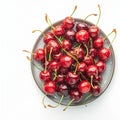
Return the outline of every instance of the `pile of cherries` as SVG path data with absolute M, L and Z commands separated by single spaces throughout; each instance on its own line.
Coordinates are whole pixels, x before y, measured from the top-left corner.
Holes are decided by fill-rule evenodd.
M 102 73 L 105 71 L 106 67 L 106 61 L 110 58 L 111 54 L 109 47 L 104 47 L 104 42 L 107 37 L 105 38 L 101 37 L 99 33 L 100 33 L 100 29 L 95 25 L 89 25 L 85 22 L 79 22 L 75 20 L 72 16 L 77 7 L 76 6 L 71 16 L 66 17 L 61 23 L 54 26 L 53 25 L 50 20 L 48 16 L 46 14 L 46 20 L 49 25 L 50 25 L 51 29 L 51 30 L 46 33 L 41 33 L 43 34 L 44 48 L 39 48 L 35 50 L 32 54 L 34 59 L 42 64 L 44 70 L 40 71 L 39 75 L 40 81 L 44 82 L 43 87 L 43 89 L 46 94 L 47 95 L 51 95 L 58 94 L 61 98 L 59 104 L 61 103 L 64 98 L 69 96 L 70 100 L 71 99 L 67 106 L 64 110 L 72 103 L 77 103 L 81 101 L 83 97 L 82 96 L 89 93 L 90 96 L 99 96 L 101 93 L 101 89 Z M 48 105 L 51 107 L 56 107 L 54 106 Z M 100 10 L 100 5 L 99 8 Z

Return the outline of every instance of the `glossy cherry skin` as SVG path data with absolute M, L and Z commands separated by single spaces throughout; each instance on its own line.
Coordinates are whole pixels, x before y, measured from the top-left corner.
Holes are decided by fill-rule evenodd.
M 63 21 L 64 28 L 67 29 L 72 29 L 74 26 L 74 19 L 71 17 L 66 17 Z
M 78 23 L 77 22 L 76 28 L 77 32 L 81 30 L 85 30 L 88 31 L 88 25 L 85 23 L 80 23 L 82 22 Z
M 93 44 L 94 48 L 99 49 L 103 47 L 104 43 L 104 39 L 99 37 L 98 38 L 94 40 Z
M 72 62 L 72 58 L 70 56 L 66 55 L 65 55 L 61 57 L 60 60 L 60 65 L 65 68 L 69 68 L 71 66 Z
M 82 48 L 77 47 L 75 48 L 74 49 L 74 54 L 79 60 L 83 60 L 85 55 L 84 49 Z
M 106 48 L 101 48 L 98 53 L 99 59 L 103 61 L 107 61 L 110 57 L 111 56 L 111 52 L 110 49 Z
M 76 33 L 76 38 L 77 42 L 79 42 L 81 44 L 86 44 L 89 40 L 89 33 L 85 30 L 80 30 L 80 31 Z
M 62 55 L 63 55 L 62 52 L 58 52 L 60 53 L 52 54 L 53 61 L 54 60 L 59 61 Z
M 53 33 L 57 36 L 59 37 L 60 36 L 64 35 L 65 31 L 64 27 L 62 26 L 64 25 L 57 25 L 59 26 L 55 26 L 54 30 L 53 28 Z
M 81 101 L 82 97 L 82 93 L 80 92 L 78 91 L 80 90 L 75 89 L 77 90 L 71 90 L 70 93 L 70 97 L 72 101 L 74 98 L 74 102 L 78 102 Z
M 94 58 L 97 57 L 98 53 L 96 49 L 94 48 L 90 48 L 89 51 L 89 55 Z
M 47 52 L 50 52 L 50 49 L 52 49 L 52 53 L 59 53 L 60 49 L 60 47 L 59 43 L 55 40 L 50 40 L 47 45 Z
M 61 74 L 67 75 L 66 74 L 68 73 L 69 69 L 69 68 L 60 67 L 59 72 Z
M 66 74 L 66 80 L 65 78 L 66 83 L 68 83 L 70 85 L 74 85 L 79 81 L 80 77 L 79 75 L 72 72 L 68 72 L 67 76 Z
M 34 55 L 33 56 L 35 60 L 41 62 L 42 60 L 43 62 L 45 58 L 45 54 L 44 49 L 36 49 Z
M 46 33 L 44 38 L 43 41 L 47 44 L 50 40 L 54 40 L 55 39 L 53 34 L 51 32 L 47 32 L 49 33 Z
M 63 39 L 65 40 L 62 40 L 61 47 L 62 45 L 62 48 L 68 51 L 71 49 L 72 45 L 71 41 L 67 39 Z
M 92 65 L 94 62 L 93 57 L 88 55 L 89 56 L 85 56 L 83 62 L 84 62 L 88 65 Z
M 77 69 L 78 72 L 83 72 L 81 73 L 86 72 L 87 68 L 87 66 L 85 62 L 80 62 L 82 63 L 78 64 Z
M 96 65 L 89 65 L 87 68 L 86 72 L 88 77 L 95 76 L 93 77 L 98 76 L 98 69 Z
M 60 67 L 59 63 L 56 61 L 50 61 L 48 68 L 49 70 L 53 71 L 57 70 L 58 71 Z
M 59 74 L 58 76 L 57 74 L 57 77 L 55 81 L 57 84 L 62 83 L 66 80 L 64 80 L 65 78 L 63 74 Z
M 102 77 L 103 76 L 99 75 L 95 77 L 93 81 L 100 83 L 102 82 Z
M 99 34 L 99 28 L 96 26 L 90 26 L 89 29 L 89 35 L 93 38 L 97 38 Z
M 70 29 L 71 30 L 67 30 L 65 34 L 65 38 L 70 40 L 74 40 L 75 38 L 75 36 L 76 32 L 74 30 Z
M 98 61 L 96 64 L 97 67 L 99 72 L 100 73 L 104 72 L 106 68 L 106 64 L 102 61 Z
M 90 91 L 91 87 L 90 82 L 86 80 L 83 80 L 79 83 L 78 88 L 79 92 L 84 93 L 88 93 Z
M 45 83 L 43 88 L 44 92 L 48 95 L 53 95 L 56 91 L 56 86 L 54 81 L 50 81 Z
M 68 86 L 64 83 L 63 83 L 59 85 L 58 84 L 57 90 L 57 94 L 61 96 L 63 95 L 65 96 L 63 97 L 68 96 L 69 92 L 69 90 Z
M 51 74 L 48 70 L 44 70 L 40 72 L 39 76 L 41 81 L 45 82 L 50 80 L 51 76 Z
M 91 92 L 93 96 L 99 96 L 101 92 L 101 87 L 98 85 L 93 85 L 95 86 L 91 88 Z

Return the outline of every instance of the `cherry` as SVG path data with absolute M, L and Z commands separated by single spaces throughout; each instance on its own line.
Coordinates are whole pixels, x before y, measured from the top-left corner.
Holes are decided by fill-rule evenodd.
M 61 74 L 57 75 L 57 76 L 56 80 L 55 80 L 57 84 L 62 83 L 66 80 L 64 80 L 64 75 L 62 74 Z
M 90 26 L 89 29 L 89 33 L 90 37 L 95 38 L 97 38 L 99 34 L 99 28 L 96 26 Z
M 57 25 L 59 26 L 55 26 L 53 29 L 53 33 L 57 36 L 59 37 L 60 36 L 64 35 L 65 31 L 64 27 L 62 26 L 64 25 Z
M 90 91 L 91 87 L 90 82 L 87 80 L 82 80 L 79 84 L 78 86 L 79 92 L 84 93 L 88 93 Z
M 65 78 L 66 83 L 68 83 L 70 85 L 74 85 L 78 82 L 80 78 L 79 75 L 72 72 L 68 72 L 67 76 L 66 74 L 66 80 Z
M 61 96 L 63 95 L 64 96 L 68 96 L 69 92 L 68 86 L 64 83 L 60 83 L 62 84 L 58 85 L 57 90 L 57 94 Z
M 70 40 L 74 40 L 75 38 L 75 34 L 76 34 L 74 30 L 70 29 L 71 30 L 67 30 L 65 34 L 65 38 Z
M 71 49 L 72 45 L 71 41 L 67 39 L 63 39 L 65 40 L 62 40 L 61 47 L 62 45 L 62 48 L 68 51 Z
M 80 30 L 80 31 L 76 33 L 76 38 L 77 42 L 81 43 L 79 44 L 84 44 L 88 42 L 89 40 L 89 33 L 85 30 Z
M 103 76 L 99 75 L 95 77 L 93 81 L 95 81 L 99 83 L 101 83 L 102 79 L 102 77 Z
M 102 61 L 98 61 L 96 64 L 97 67 L 99 72 L 102 73 L 104 70 L 105 72 L 106 66 L 106 64 Z
M 62 55 L 62 52 L 58 52 L 60 53 L 52 54 L 52 58 L 57 61 L 59 61 Z
M 53 95 L 56 91 L 56 86 L 54 81 L 48 81 L 50 82 L 46 82 L 44 85 L 44 89 L 43 87 L 45 93 L 49 95 Z
M 48 69 L 52 71 L 59 70 L 60 66 L 58 62 L 56 61 L 50 61 L 48 68 Z
M 85 62 L 80 62 L 82 63 L 78 64 L 77 69 L 78 72 L 83 72 L 81 73 L 86 72 L 87 68 L 87 66 Z
M 89 55 L 90 56 L 85 56 L 83 62 L 84 62 L 88 65 L 92 65 L 94 63 L 93 58 L 93 57 Z
M 52 48 L 52 53 L 59 53 L 60 49 L 60 47 L 59 43 L 55 40 L 50 40 L 47 45 L 47 52 L 51 52 L 50 51 Z
M 95 86 L 91 88 L 91 92 L 93 96 L 99 96 L 101 91 L 101 87 L 98 85 L 93 85 Z
M 90 65 L 87 67 L 87 71 L 86 72 L 88 77 L 95 76 L 99 75 L 98 74 L 98 69 L 96 65 Z
M 51 74 L 48 70 L 44 70 L 40 72 L 39 76 L 41 80 L 41 81 L 45 82 L 50 80 L 51 78 Z
M 72 58 L 70 56 L 66 55 L 65 55 L 61 57 L 60 60 L 60 65 L 65 68 L 69 68 L 71 66 L 72 62 Z
M 89 55 L 94 58 L 97 57 L 98 54 L 96 49 L 94 48 L 90 48 L 89 51 Z
M 68 73 L 69 69 L 68 68 L 60 67 L 59 71 L 61 75 L 62 74 L 66 75 Z
M 54 40 L 55 39 L 53 34 L 50 32 L 49 32 L 45 34 L 43 41 L 47 44 L 50 40 Z
M 101 48 L 98 52 L 99 59 L 103 61 L 107 61 L 110 57 L 111 56 L 111 52 L 109 48 Z
M 103 47 L 104 43 L 104 39 L 99 37 L 98 38 L 94 40 L 93 44 L 94 48 L 99 49 Z
M 78 24 L 77 22 L 76 28 L 77 32 L 81 30 L 85 30 L 88 31 L 88 25 L 86 23 L 80 22 Z

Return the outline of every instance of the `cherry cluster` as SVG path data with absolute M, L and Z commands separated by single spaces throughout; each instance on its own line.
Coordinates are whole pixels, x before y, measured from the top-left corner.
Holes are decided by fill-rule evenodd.
M 103 38 L 104 37 L 101 37 L 99 33 L 101 32 L 97 25 L 89 25 L 85 22 L 77 22 L 72 16 L 77 7 L 76 6 L 72 14 L 64 19 L 63 19 L 62 23 L 55 26 L 51 23 L 51 21 L 47 15 L 46 16 L 46 20 L 49 25 L 50 25 L 51 29 L 51 30 L 46 33 L 43 33 L 44 48 L 40 48 L 36 49 L 34 53 L 32 53 L 35 60 L 41 63 L 44 69 L 45 70 L 41 70 L 39 76 L 41 81 L 44 83 L 43 88 L 44 92 L 48 95 L 54 95 L 56 92 L 60 97 L 61 95 L 61 102 L 64 97 L 69 96 L 71 100 L 68 104 L 67 106 L 69 106 L 72 102 L 76 103 L 81 101 L 84 94 L 90 93 L 90 95 L 95 96 L 99 96 L 101 92 L 101 88 L 102 74 L 105 71 L 106 67 L 106 61 L 110 58 L 111 54 L 109 47 L 110 46 L 106 47 L 105 48 L 104 43 L 107 37 Z M 52 108 L 54 106 L 48 105 Z M 100 10 L 100 5 L 99 8 Z

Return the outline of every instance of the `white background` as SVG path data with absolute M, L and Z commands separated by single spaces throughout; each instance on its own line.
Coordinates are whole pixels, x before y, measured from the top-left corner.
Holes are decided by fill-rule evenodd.
M 119 40 L 120 36 L 119 31 L 120 33 L 120 14 L 119 16 L 120 7 L 119 0 L 0 0 L 0 61 L 0 116 L 1 120 L 42 120 L 40 119 L 47 120 L 63 120 L 67 119 L 71 120 L 75 119 L 76 120 L 103 120 L 107 119 L 111 120 L 115 119 L 116 120 L 120 119 L 119 109 L 120 107 L 120 72 L 119 74 L 120 58 L 119 54 L 120 48 L 120 44 Z M 91 13 L 97 13 L 98 11 L 97 4 L 100 3 L 102 10 L 102 16 L 99 25 L 107 35 L 113 28 L 117 28 L 118 35 L 115 42 L 113 43 L 113 47 L 115 52 L 116 60 L 116 66 L 114 76 L 110 85 L 104 94 L 95 101 L 87 106 L 70 107 L 67 111 L 63 112 L 62 110 L 64 107 L 63 105 L 56 109 L 49 109 L 51 108 L 44 109 L 41 102 L 43 95 L 38 88 L 34 81 L 31 73 L 30 64 L 25 57 L 27 54 L 22 52 L 23 49 L 31 50 L 36 40 L 39 35 L 39 33 L 32 34 L 31 31 L 34 29 L 39 29 L 44 30 L 48 26 L 45 21 L 44 18 L 45 13 L 48 13 L 52 21 L 54 22 L 60 19 L 62 19 L 70 14 L 75 4 L 79 7 L 73 17 L 82 18 Z M 93 17 L 89 18 L 89 20 L 96 23 L 97 17 Z M 46 104 L 56 104 L 47 98 L 46 100 Z

